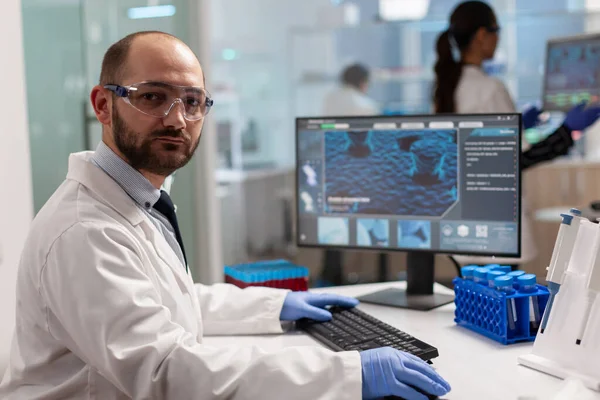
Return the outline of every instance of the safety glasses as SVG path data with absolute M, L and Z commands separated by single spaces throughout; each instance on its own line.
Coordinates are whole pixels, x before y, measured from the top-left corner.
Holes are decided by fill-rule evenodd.
M 207 115 L 214 103 L 210 97 L 210 93 L 202 88 L 191 86 L 178 86 L 169 84 L 162 82 L 143 82 L 125 86 L 113 84 L 108 84 L 103 87 L 113 92 L 131 106 L 144 114 L 159 118 L 165 118 L 177 103 L 183 106 L 184 114 L 184 118 L 189 121 L 194 121 L 199 120 Z

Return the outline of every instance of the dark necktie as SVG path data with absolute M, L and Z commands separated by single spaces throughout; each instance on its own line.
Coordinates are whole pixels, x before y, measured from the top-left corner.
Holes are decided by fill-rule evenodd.
M 157 210 L 167 218 L 173 228 L 175 233 L 176 239 L 180 247 L 184 257 L 186 269 L 187 272 L 187 260 L 182 239 L 181 234 L 179 228 L 174 205 L 169 195 L 165 191 L 161 190 L 161 194 L 159 200 L 154 204 L 153 208 Z

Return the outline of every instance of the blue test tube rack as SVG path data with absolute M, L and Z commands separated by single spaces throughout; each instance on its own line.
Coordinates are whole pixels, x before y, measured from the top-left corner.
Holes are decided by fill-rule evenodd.
M 304 291 L 308 290 L 308 285 L 309 271 L 307 267 L 294 264 L 286 260 L 269 260 L 233 265 L 224 267 L 225 281 L 243 288 L 251 286 L 262 286 L 300 291 Z
M 514 343 L 535 340 L 537 332 L 530 332 L 530 298 L 535 295 L 538 299 L 538 305 L 540 309 L 539 315 L 543 315 L 549 296 L 549 290 L 544 286 L 537 284 L 537 291 L 529 293 L 524 293 L 517 291 L 513 294 L 507 295 L 493 288 L 458 277 L 453 280 L 455 295 L 455 322 L 459 325 L 506 345 Z M 508 327 L 507 299 L 514 299 L 516 308 L 517 319 L 515 332 L 511 334 Z

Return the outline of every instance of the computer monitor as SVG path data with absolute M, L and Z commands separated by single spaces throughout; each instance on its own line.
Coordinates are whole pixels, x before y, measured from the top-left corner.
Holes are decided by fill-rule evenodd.
M 547 45 L 543 97 L 543 106 L 546 111 L 566 111 L 583 101 L 597 102 L 600 97 L 600 34 L 592 34 L 573 37 L 559 38 L 548 41 Z
M 543 80 L 543 92 L 542 96 L 544 113 L 540 117 L 541 122 L 524 132 L 524 137 L 528 143 L 533 144 L 540 142 L 557 130 L 564 121 L 565 113 L 574 106 L 584 101 L 597 102 L 600 94 L 600 34 L 589 34 L 576 36 L 557 38 L 548 41 L 546 50 L 545 73 Z M 584 140 L 576 143 L 571 153 L 577 155 L 584 155 Z M 574 140 L 577 138 L 578 133 L 574 133 Z
M 521 115 L 509 114 L 391 116 L 323 118 L 296 118 L 296 190 L 297 207 L 296 242 L 299 247 L 317 247 L 325 249 L 363 249 L 408 252 L 407 293 L 394 291 L 367 296 L 361 300 L 426 310 L 451 301 L 453 297 L 433 296 L 434 271 L 433 256 L 437 253 L 514 257 L 520 257 L 521 176 L 520 171 L 521 131 Z

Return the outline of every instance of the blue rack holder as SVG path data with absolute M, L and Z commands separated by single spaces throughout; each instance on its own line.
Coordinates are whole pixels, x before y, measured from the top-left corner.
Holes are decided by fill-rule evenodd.
M 537 291 L 529 293 L 524 293 L 517 291 L 513 294 L 508 295 L 493 288 L 458 277 L 453 280 L 455 295 L 455 322 L 459 325 L 506 345 L 514 343 L 535 340 L 537 332 L 530 332 L 530 299 L 533 295 L 538 298 L 539 315 L 542 316 L 549 298 L 549 290 L 544 286 L 537 284 Z M 507 303 L 508 299 L 514 299 L 517 317 L 515 333 L 510 334 L 508 327 L 508 318 Z
M 228 266 L 224 266 L 224 271 L 226 282 L 230 279 L 237 284 L 243 285 L 260 286 L 264 283 L 270 282 L 278 287 L 295 290 L 307 290 L 309 271 L 307 267 L 294 264 L 286 260 L 280 259 L 276 260 L 261 261 Z

